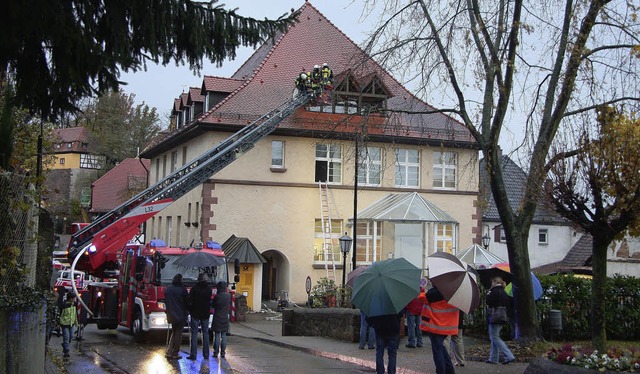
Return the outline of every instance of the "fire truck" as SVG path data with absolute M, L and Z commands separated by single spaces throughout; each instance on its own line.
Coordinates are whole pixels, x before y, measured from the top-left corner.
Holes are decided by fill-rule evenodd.
M 80 224 L 72 234 L 68 249 L 68 255 L 72 273 L 77 269 L 104 281 L 90 283 L 79 301 L 88 315 L 87 322 L 95 322 L 99 329 L 114 329 L 120 326 L 128 327 L 135 337 L 151 330 L 168 328 L 165 312 L 164 296 L 165 288 L 170 285 L 174 275 L 179 272 L 183 274 L 183 281 L 188 287 L 195 284 L 198 273 L 204 271 L 212 285 L 221 280 L 228 281 L 228 269 L 223 252 L 217 243 L 209 242 L 197 246 L 171 247 L 160 240 L 151 240 L 147 244 L 135 243 L 132 239 L 138 235 L 145 221 L 205 181 L 251 149 L 260 140 L 273 132 L 279 123 L 312 98 L 306 95 L 300 95 L 289 100 L 186 164 L 175 172 L 89 224 Z M 200 251 L 225 259 L 220 266 L 187 269 L 174 265 L 179 257 Z M 239 263 L 235 262 L 234 286 L 239 280 Z M 79 294 L 76 283 L 72 282 L 73 293 Z

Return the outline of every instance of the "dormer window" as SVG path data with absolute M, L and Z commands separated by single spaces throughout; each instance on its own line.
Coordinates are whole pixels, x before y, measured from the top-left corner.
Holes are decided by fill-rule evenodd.
M 387 99 L 391 96 L 379 77 L 373 73 L 367 76 L 358 79 L 348 70 L 339 74 L 334 78 L 334 82 L 338 82 L 331 94 L 331 104 L 326 104 L 314 102 L 307 107 L 309 111 L 340 114 L 346 114 L 365 115 L 375 113 L 383 113 L 387 106 Z

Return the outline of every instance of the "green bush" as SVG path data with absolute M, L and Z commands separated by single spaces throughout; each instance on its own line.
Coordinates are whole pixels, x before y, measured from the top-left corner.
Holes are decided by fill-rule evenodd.
M 548 310 L 560 310 L 562 318 L 562 337 L 566 340 L 591 340 L 591 280 L 567 274 L 563 275 L 538 276 L 543 288 L 543 296 L 536 303 L 537 311 L 544 338 L 556 337 L 559 333 L 549 330 Z M 640 278 L 616 275 L 607 280 L 606 319 L 607 339 L 618 340 L 633 340 L 640 336 Z M 487 291 L 481 285 L 481 306 L 465 318 L 465 328 L 469 333 L 482 335 L 486 333 L 486 321 L 484 297 Z M 510 336 L 510 332 L 506 331 L 505 335 Z M 510 329 L 506 326 L 503 331 Z

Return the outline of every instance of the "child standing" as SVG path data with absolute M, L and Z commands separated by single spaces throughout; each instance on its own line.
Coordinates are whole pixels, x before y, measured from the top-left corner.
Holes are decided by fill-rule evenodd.
M 62 342 L 64 357 L 67 358 L 69 357 L 69 346 L 73 332 L 73 326 L 77 327 L 78 325 L 76 302 L 76 296 L 73 292 L 69 292 L 63 305 L 60 317 L 60 325 L 62 329 L 63 338 L 63 342 Z

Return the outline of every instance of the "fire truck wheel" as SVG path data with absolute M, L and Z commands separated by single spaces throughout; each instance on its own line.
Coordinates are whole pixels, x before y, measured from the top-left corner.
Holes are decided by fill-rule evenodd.
M 144 332 L 142 328 L 143 324 L 142 318 L 142 314 L 139 308 L 136 308 L 133 314 L 133 317 L 131 325 L 131 333 L 136 339 L 140 339 L 144 336 Z

